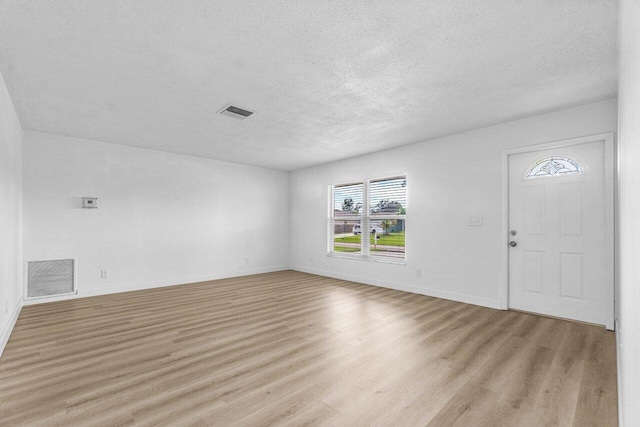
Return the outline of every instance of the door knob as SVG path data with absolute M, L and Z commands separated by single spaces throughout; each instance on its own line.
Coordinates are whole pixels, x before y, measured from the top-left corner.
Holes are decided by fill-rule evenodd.
M 518 244 L 514 241 L 512 241 L 508 244 L 512 247 L 516 247 L 517 245 Z

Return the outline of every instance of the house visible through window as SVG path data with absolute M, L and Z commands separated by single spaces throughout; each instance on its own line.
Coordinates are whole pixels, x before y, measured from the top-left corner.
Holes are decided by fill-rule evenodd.
M 330 252 L 348 257 L 402 262 L 405 258 L 406 213 L 407 205 L 407 184 L 406 175 L 360 182 L 335 185 L 331 187 L 332 192 L 329 230 Z

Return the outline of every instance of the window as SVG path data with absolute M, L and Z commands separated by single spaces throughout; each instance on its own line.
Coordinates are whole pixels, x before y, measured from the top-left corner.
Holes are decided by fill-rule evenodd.
M 405 262 L 405 252 L 406 212 L 407 203 L 406 176 L 393 177 L 353 183 L 335 185 L 331 187 L 329 238 L 329 252 L 336 255 L 373 260 L 382 260 L 394 262 Z
M 334 186 L 333 195 L 333 229 L 334 239 L 332 252 L 362 254 L 361 241 L 361 227 L 364 195 L 363 196 L 364 186 L 363 182 L 354 184 L 338 185 Z
M 572 159 L 567 157 L 548 157 L 540 160 L 530 167 L 525 177 L 528 179 L 546 176 L 558 176 L 576 174 L 582 174 L 583 172 L 582 168 Z

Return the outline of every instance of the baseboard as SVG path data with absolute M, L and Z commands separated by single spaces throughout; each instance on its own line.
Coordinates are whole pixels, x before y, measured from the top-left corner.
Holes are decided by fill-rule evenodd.
M 12 313 L 6 326 L 2 332 L 0 336 L 0 357 L 1 357 L 10 337 L 20 313 L 23 305 L 23 300 L 20 298 Z
M 274 267 L 246 270 L 228 274 L 220 274 L 212 273 L 203 275 L 179 277 L 170 279 L 163 281 L 146 281 L 134 283 L 120 284 L 113 284 L 109 286 L 94 288 L 83 288 L 80 284 L 76 294 L 41 299 L 25 300 L 23 305 L 32 305 L 73 299 L 112 294 L 126 292 L 180 285 L 192 283 L 232 278 L 281 271 L 290 269 L 290 266 L 278 266 Z
M 363 277 L 310 268 L 297 266 L 291 266 L 292 270 L 329 277 L 376 286 L 377 286 L 439 298 L 491 308 L 497 309 L 501 309 L 501 300 L 498 298 L 490 298 L 439 289 L 422 287 L 396 282 L 391 282 Z
M 618 414 L 618 426 L 623 427 L 624 425 L 623 419 L 622 402 L 622 389 L 621 362 L 620 353 L 621 355 L 620 346 L 620 326 L 619 321 L 617 318 L 614 322 L 615 326 L 616 357 L 617 367 L 616 371 L 617 375 L 617 380 Z

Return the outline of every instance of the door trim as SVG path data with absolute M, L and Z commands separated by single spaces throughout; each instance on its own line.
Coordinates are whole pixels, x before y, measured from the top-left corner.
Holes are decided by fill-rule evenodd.
M 538 151 L 603 141 L 604 146 L 605 208 L 605 225 L 606 243 L 609 248 L 606 257 L 606 264 L 609 269 L 610 300 L 606 304 L 606 329 L 614 330 L 615 302 L 615 215 L 616 211 L 615 200 L 615 172 L 616 168 L 615 151 L 615 136 L 613 132 L 600 134 L 528 146 L 501 151 L 502 204 L 501 255 L 501 271 L 499 296 L 501 309 L 506 311 L 509 307 L 509 256 L 508 245 L 509 237 L 508 233 L 509 221 L 509 156 L 515 154 Z

